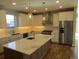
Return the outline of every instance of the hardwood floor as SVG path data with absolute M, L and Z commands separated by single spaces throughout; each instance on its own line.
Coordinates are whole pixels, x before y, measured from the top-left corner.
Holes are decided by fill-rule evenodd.
M 48 52 L 43 59 L 72 59 L 72 58 L 74 54 L 73 52 L 74 52 L 72 47 L 63 45 L 53 44 L 52 44 L 49 51 Z M 4 55 L 0 55 L 0 59 L 4 59 Z
M 73 55 L 73 48 L 69 46 L 64 45 L 52 44 L 50 50 L 46 56 L 45 55 L 44 59 L 72 59 Z
M 4 59 L 4 55 L 2 53 L 0 56 L 0 59 Z

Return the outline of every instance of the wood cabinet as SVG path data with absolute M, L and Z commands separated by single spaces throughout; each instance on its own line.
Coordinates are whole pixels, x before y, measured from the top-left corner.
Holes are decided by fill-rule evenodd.
M 41 26 L 42 24 L 43 19 L 42 21 L 42 15 L 33 15 L 33 18 L 32 25 L 37 26 Z
M 59 21 L 72 21 L 74 16 L 74 12 L 72 11 L 67 11 L 65 12 L 59 12 Z
M 54 15 L 53 13 L 53 25 L 54 27 L 58 27 L 59 25 L 59 13 L 55 13 Z
M 19 19 L 18 22 L 19 20 L 18 24 L 19 22 L 19 27 L 26 26 L 32 26 L 30 25 L 34 26 L 32 25 L 37 26 L 35 25 L 40 26 L 42 25 L 42 15 L 32 15 L 32 19 L 30 19 L 28 18 L 28 14 L 24 14 L 20 13 L 19 15 Z
M 18 19 L 18 26 L 21 27 L 30 25 L 30 20 L 28 19 L 28 15 L 26 14 L 20 13 Z
M 59 41 L 59 28 L 53 28 L 52 36 L 53 36 L 51 40 L 53 42 L 58 43 Z
M 74 20 L 73 16 L 74 18 L 74 11 L 65 11 L 63 12 L 53 13 L 53 37 L 52 42 L 59 42 L 59 29 L 55 29 L 60 27 L 59 24 L 60 21 L 64 22 L 65 21 L 73 21 Z M 64 27 L 64 23 L 61 24 L 63 24 L 62 27 Z
M 74 11 L 65 11 L 63 12 L 53 13 L 53 27 L 59 27 L 59 21 L 73 21 L 74 13 Z

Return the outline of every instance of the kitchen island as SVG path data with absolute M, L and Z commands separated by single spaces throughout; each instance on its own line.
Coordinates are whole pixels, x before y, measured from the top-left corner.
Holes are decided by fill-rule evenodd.
M 4 49 L 5 59 L 42 59 L 44 57 L 48 50 L 50 46 L 50 43 L 51 35 L 48 35 L 39 34 L 35 35 L 35 38 L 34 39 L 30 39 L 24 38 L 20 40 L 15 41 L 4 45 Z

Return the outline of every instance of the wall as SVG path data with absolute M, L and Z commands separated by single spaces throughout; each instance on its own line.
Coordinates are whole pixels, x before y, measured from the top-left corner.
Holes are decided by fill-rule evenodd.
M 45 30 L 50 30 L 48 31 L 53 30 L 53 25 L 49 24 L 51 25 L 45 25 Z
M 4 10 L 0 10 L 0 28 L 5 28 L 6 26 L 6 11 Z
M 74 10 L 74 17 L 73 28 L 73 45 L 74 47 L 76 43 L 75 40 L 76 42 L 76 37 L 74 36 L 76 36 L 75 32 L 76 34 L 76 30 L 77 24 L 76 26 L 77 22 L 76 24 L 77 18 L 77 7 L 75 7 Z

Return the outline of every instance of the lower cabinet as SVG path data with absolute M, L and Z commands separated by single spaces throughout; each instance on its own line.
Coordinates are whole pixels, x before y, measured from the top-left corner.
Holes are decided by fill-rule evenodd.
M 50 45 L 50 41 L 48 41 L 48 42 L 35 51 L 34 53 L 28 56 L 27 55 L 23 55 L 23 59 L 43 59 L 44 55 L 45 56 L 49 49 L 51 44 Z
M 51 41 L 55 43 L 59 43 L 59 29 L 58 28 L 54 28 L 52 33 L 52 37 Z

